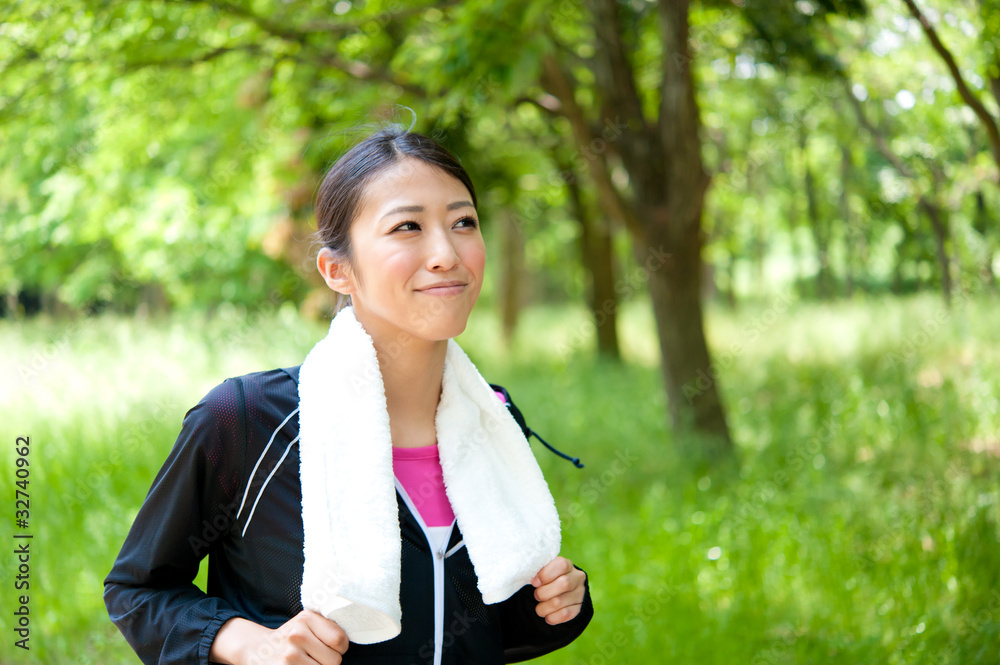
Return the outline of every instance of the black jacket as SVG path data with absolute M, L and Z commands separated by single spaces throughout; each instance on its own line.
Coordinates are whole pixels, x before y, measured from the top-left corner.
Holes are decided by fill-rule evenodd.
M 301 503 L 298 448 L 298 367 L 251 373 L 223 381 L 186 413 L 179 436 L 153 483 L 105 583 L 104 597 L 109 615 L 144 663 L 208 663 L 209 650 L 218 630 L 228 619 L 239 616 L 275 629 L 302 610 L 300 595 L 303 565 Z M 402 633 L 394 639 L 370 645 L 351 644 L 344 658 L 345 665 L 369 663 L 411 665 L 464 663 L 491 664 L 527 660 L 567 645 L 582 632 L 594 614 L 588 588 L 580 616 L 554 627 L 536 615 L 532 586 L 526 586 L 502 603 L 485 605 L 477 588 L 476 576 L 456 524 L 449 543 L 447 557 L 434 553 L 403 496 L 397 493 L 402 541 L 401 562 Z M 434 555 L 443 559 L 443 614 L 435 608 Z M 207 594 L 192 584 L 204 556 L 209 555 Z

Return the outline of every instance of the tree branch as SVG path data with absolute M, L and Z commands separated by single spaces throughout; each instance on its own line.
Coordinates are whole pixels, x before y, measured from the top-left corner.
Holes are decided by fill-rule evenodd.
M 176 3 L 209 5 L 219 11 L 234 15 L 249 20 L 258 26 L 263 31 L 280 38 L 302 44 L 306 44 L 307 33 L 295 28 L 284 26 L 264 16 L 259 15 L 241 6 L 222 0 L 169 0 Z
M 927 166 L 931 173 L 934 184 L 929 193 L 919 193 L 917 206 L 926 212 L 937 238 L 936 244 L 939 262 L 942 270 L 942 286 L 946 303 L 949 307 L 951 303 L 951 289 L 950 260 L 944 245 L 949 235 L 948 227 L 934 193 L 939 190 L 944 176 L 941 170 L 934 161 L 928 159 Z M 911 180 L 916 180 L 916 175 L 890 147 L 884 134 L 866 116 L 860 102 L 853 94 L 850 82 L 843 68 L 839 68 L 840 79 L 860 124 L 872 135 L 879 151 L 901 175 Z
M 1000 109 L 1000 76 L 990 76 L 990 84 L 991 90 L 997 105 Z M 1000 69 L 1000 61 L 995 66 Z
M 527 103 L 536 107 L 545 114 L 551 117 L 564 117 L 562 110 L 562 103 L 555 97 L 548 93 L 544 93 L 538 98 L 536 98 L 526 95 L 517 98 L 512 101 L 515 106 L 523 103 Z
M 384 24 L 396 20 L 419 14 L 429 9 L 435 9 L 442 10 L 460 4 L 462 0 L 439 0 L 426 5 L 405 7 L 395 11 L 386 10 L 374 16 L 361 18 L 351 21 L 315 21 L 304 24 L 298 29 L 307 33 L 323 33 L 351 31 L 360 30 L 366 25 L 373 21 Z
M 964 102 L 970 107 L 979 119 L 987 133 L 994 159 L 998 167 L 998 180 L 1000 180 L 1000 130 L 995 119 L 983 105 L 979 98 L 966 84 L 951 53 L 942 42 L 933 26 L 912 0 L 902 0 L 910 12 L 919 22 L 934 49 L 944 61 Z
M 6 122 L 10 120 L 10 115 L 21 101 L 31 90 L 39 85 L 44 79 L 41 77 L 35 77 L 19 91 L 17 95 L 13 97 L 7 97 L 0 109 L 0 121 Z
M 258 44 L 244 44 L 242 45 L 220 47 L 191 58 L 164 59 L 160 60 L 154 59 L 142 61 L 126 61 L 123 68 L 129 72 L 148 67 L 188 67 L 199 63 L 211 61 L 229 53 L 238 52 L 261 53 L 262 51 Z
M 874 140 L 878 150 L 889 163 L 903 176 L 911 179 L 916 176 L 913 172 L 890 147 L 883 132 L 872 123 L 866 115 L 860 102 L 853 94 L 851 83 L 846 74 L 838 77 L 844 87 L 846 96 L 854 111 L 860 125 L 870 133 Z
M 356 79 L 364 81 L 379 81 L 392 84 L 418 97 L 426 99 L 428 95 L 427 90 L 420 86 L 400 80 L 387 68 L 365 64 L 360 62 L 349 62 L 334 54 L 320 55 L 314 62 L 340 71 Z M 448 89 L 443 89 L 440 94 L 444 96 L 448 94 Z
M 417 7 L 407 7 L 396 12 L 385 12 L 377 16 L 350 22 L 315 22 L 301 26 L 288 26 L 224 0 L 170 0 L 179 3 L 208 5 L 224 12 L 250 20 L 262 30 L 273 36 L 301 45 L 306 51 L 315 50 L 316 46 L 310 43 L 309 36 L 316 34 L 345 34 L 356 31 L 373 20 L 387 22 L 395 18 L 408 16 L 433 7 L 442 8 L 457 4 L 458 0 L 445 0 L 436 4 Z M 395 85 L 412 94 L 423 98 L 427 98 L 427 91 L 421 87 L 401 80 L 386 68 L 359 62 L 346 61 L 332 49 L 327 50 L 319 49 L 318 53 L 305 57 L 300 54 L 285 54 L 298 62 L 331 67 L 362 81 L 381 81 Z
M 620 7 L 616 0 L 592 0 L 590 3 L 596 40 L 593 62 L 597 86 L 602 91 L 601 112 L 602 120 L 612 120 L 612 113 L 624 115 L 626 123 L 632 128 L 644 130 L 648 125 L 642 111 L 641 101 L 621 33 Z
M 542 88 L 560 101 L 562 115 L 569 121 L 578 148 L 582 150 L 589 146 L 594 138 L 583 112 L 574 97 L 574 87 L 570 77 L 560 66 L 552 54 L 546 54 L 543 58 L 541 78 Z M 595 154 L 587 154 L 586 159 L 588 171 L 597 188 L 598 198 L 606 214 L 611 218 L 621 220 L 636 237 L 644 239 L 645 233 L 629 206 L 623 201 L 613 182 L 605 159 Z

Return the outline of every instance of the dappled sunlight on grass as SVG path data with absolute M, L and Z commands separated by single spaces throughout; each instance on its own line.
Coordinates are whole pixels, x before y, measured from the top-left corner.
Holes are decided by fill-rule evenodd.
M 555 496 L 564 527 L 563 553 L 590 573 L 597 615 L 585 634 L 571 646 L 541 660 L 550 663 L 896 663 L 928 661 L 958 665 L 996 662 L 1000 590 L 1000 354 L 996 340 L 1000 311 L 989 301 L 967 301 L 946 314 L 938 299 L 922 297 L 822 305 L 794 303 L 754 337 L 746 327 L 762 321 L 769 304 L 709 312 L 708 331 L 714 351 L 743 345 L 717 372 L 741 462 L 739 470 L 702 471 L 685 459 L 668 425 L 650 312 L 623 307 L 621 337 L 629 362 L 620 365 L 591 358 L 593 327 L 579 346 L 567 341 L 588 324 L 584 308 L 527 310 L 511 350 L 502 347 L 497 319 L 479 311 L 460 341 L 488 380 L 506 386 L 532 427 L 556 447 L 583 459 L 582 471 L 531 443 Z M 39 648 L 17 662 L 74 662 L 79 643 L 97 663 L 136 662 L 105 616 L 100 585 L 156 471 L 173 442 L 185 411 L 226 376 L 301 362 L 326 325 L 303 323 L 283 312 L 241 328 L 253 313 L 231 311 L 208 322 L 192 316 L 140 322 L 111 317 L 85 321 L 29 383 L 5 383 L 0 405 L 33 440 L 33 489 L 45 498 L 34 512 L 36 540 L 49 554 L 37 562 Z M 0 325 L 7 376 L 62 333 L 51 322 Z M 11 646 L 0 646 L 0 662 L 9 660 Z

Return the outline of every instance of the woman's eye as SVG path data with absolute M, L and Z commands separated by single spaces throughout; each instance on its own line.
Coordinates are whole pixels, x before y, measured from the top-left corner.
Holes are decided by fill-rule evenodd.
M 420 224 L 414 221 L 408 221 L 400 224 L 393 228 L 393 231 L 416 231 L 421 229 Z M 466 228 L 476 228 L 479 221 L 469 215 L 458 220 L 455 224 L 460 225 Z

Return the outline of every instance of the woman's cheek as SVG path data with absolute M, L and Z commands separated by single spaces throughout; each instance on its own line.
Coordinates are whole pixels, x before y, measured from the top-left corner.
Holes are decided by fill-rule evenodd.
M 481 242 L 479 245 L 472 248 L 469 252 L 466 263 L 475 274 L 481 278 L 484 274 L 486 259 L 486 251 L 485 246 Z
M 404 279 L 408 278 L 421 267 L 421 261 L 419 256 L 414 256 L 412 252 L 398 251 L 385 254 L 378 258 L 373 269 L 374 270 L 386 276 L 391 276 Z

